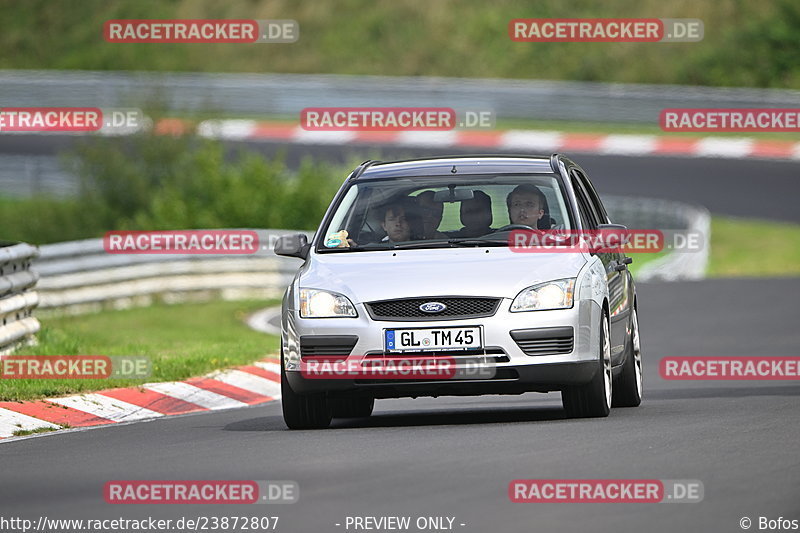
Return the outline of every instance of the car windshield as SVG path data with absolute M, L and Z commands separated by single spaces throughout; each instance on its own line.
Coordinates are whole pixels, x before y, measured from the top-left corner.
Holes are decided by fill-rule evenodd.
M 515 229 L 572 229 L 572 224 L 560 183 L 555 175 L 461 176 L 456 180 L 451 177 L 424 177 L 366 180 L 360 180 L 349 187 L 322 231 L 317 247 L 318 252 L 349 252 L 405 248 L 438 248 L 468 246 L 501 246 L 507 244 L 508 232 Z

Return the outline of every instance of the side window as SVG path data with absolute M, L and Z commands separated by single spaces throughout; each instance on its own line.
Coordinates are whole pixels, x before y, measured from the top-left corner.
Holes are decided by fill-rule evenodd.
M 589 200 L 598 216 L 599 223 L 608 223 L 609 219 L 602 203 L 593 185 L 584 174 L 574 169 L 573 172 L 584 187 Z
M 594 229 L 596 226 L 589 212 L 588 206 L 586 204 L 586 199 L 583 195 L 583 192 L 575 181 L 573 180 L 572 186 L 575 188 L 575 196 L 578 200 L 578 213 L 581 218 L 581 226 L 585 229 Z
M 581 220 L 581 224 L 584 229 L 596 229 L 597 224 L 591 209 L 590 208 L 584 191 L 577 179 L 573 175 L 572 184 L 578 204 L 578 209 Z

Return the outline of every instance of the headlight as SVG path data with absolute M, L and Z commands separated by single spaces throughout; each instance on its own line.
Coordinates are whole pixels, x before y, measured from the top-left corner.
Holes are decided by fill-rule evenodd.
M 322 290 L 300 288 L 300 316 L 303 318 L 321 318 L 344 317 L 357 317 L 356 311 L 352 303 L 346 296 L 333 292 Z
M 510 310 L 512 312 L 518 312 L 539 310 L 571 308 L 573 305 L 573 301 L 575 278 L 552 281 L 536 285 L 525 289 L 518 294 L 512 303 Z

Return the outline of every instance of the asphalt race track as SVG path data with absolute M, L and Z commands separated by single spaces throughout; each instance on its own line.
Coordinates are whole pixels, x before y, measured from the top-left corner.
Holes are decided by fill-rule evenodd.
M 641 325 L 645 351 L 646 400 L 639 408 L 613 410 L 609 419 L 564 420 L 557 394 L 459 399 L 380 400 L 373 417 L 364 421 L 338 421 L 331 430 L 290 432 L 283 427 L 279 404 L 55 435 L 0 445 L 5 482 L 0 489 L 0 501 L 18 516 L 74 518 L 278 514 L 285 532 L 336 531 L 347 515 L 408 515 L 455 516 L 463 532 L 584 531 L 736 531 L 741 516 L 793 517 L 800 513 L 800 458 L 796 448 L 800 437 L 800 387 L 782 382 L 665 382 L 658 377 L 658 360 L 665 355 L 766 355 L 795 353 L 800 333 L 783 325 L 795 308 L 784 295 L 800 292 L 800 280 L 716 281 L 641 285 Z M 237 479 L 292 480 L 299 482 L 300 502 L 290 505 L 256 506 L 122 506 L 105 504 L 101 493 L 104 482 L 116 479 Z M 510 504 L 506 492 L 509 481 L 519 478 L 611 478 L 698 479 L 704 483 L 705 497 L 701 503 L 571 504 Z
M 290 432 L 283 426 L 279 404 L 50 435 L 0 444 L 0 459 L 6 483 L 0 484 L 0 501 L 13 515 L 28 518 L 117 518 L 280 515 L 279 532 L 343 532 L 346 516 L 455 516 L 455 531 L 488 533 L 493 532 L 741 531 L 739 519 L 749 517 L 756 532 L 759 517 L 800 519 L 800 386 L 791 381 L 665 381 L 658 375 L 658 361 L 665 356 L 797 356 L 800 334 L 796 317 L 800 278 L 765 280 L 709 280 L 700 282 L 640 284 L 638 288 L 645 368 L 645 400 L 638 409 L 614 409 L 608 419 L 565 420 L 558 394 L 379 401 L 371 419 L 336 421 L 331 430 Z M 681 199 L 706 205 L 712 212 L 797 221 L 798 165 L 781 162 L 575 156 L 603 192 Z M 295 480 L 300 486 L 300 502 L 290 505 L 243 506 L 111 505 L 103 501 L 104 482 L 132 479 Z M 698 503 L 572 504 L 510 503 L 507 492 L 510 481 L 518 479 L 694 479 L 704 483 L 704 500 Z

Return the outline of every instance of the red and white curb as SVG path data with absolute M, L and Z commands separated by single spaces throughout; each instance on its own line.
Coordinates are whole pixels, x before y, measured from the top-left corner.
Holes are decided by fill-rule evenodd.
M 800 142 L 779 140 L 759 140 L 751 138 L 721 137 L 684 137 L 652 135 L 570 133 L 554 131 L 520 130 L 491 131 L 469 130 L 381 132 L 330 131 L 308 131 L 295 124 L 238 119 L 234 120 L 207 120 L 198 124 L 196 130 L 199 135 L 209 138 L 228 140 L 267 140 L 301 144 L 349 145 L 354 144 L 377 144 L 407 147 L 447 148 L 452 147 L 547 153 L 560 151 L 633 156 L 651 155 L 720 158 L 754 158 L 800 160 Z M 185 132 L 189 127 L 183 120 L 165 119 L 156 124 L 155 132 L 164 134 Z
M 15 437 L 14 432 L 35 430 L 43 428 L 56 429 L 106 425 L 159 418 L 165 416 L 242 407 L 280 400 L 280 365 L 276 359 L 265 359 L 249 365 L 214 372 L 205 376 L 178 382 L 149 383 L 137 387 L 113 389 L 64 397 L 19 402 L 9 401 L 0 402 L 0 439 Z

